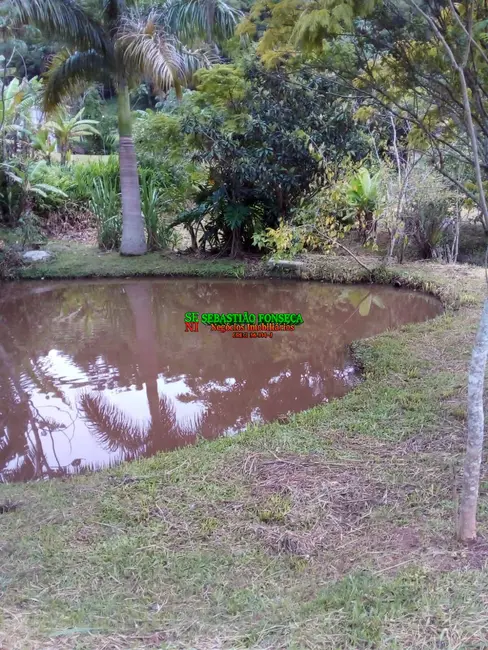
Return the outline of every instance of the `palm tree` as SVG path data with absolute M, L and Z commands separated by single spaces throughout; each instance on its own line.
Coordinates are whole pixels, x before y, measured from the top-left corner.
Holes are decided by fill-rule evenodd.
M 187 44 L 191 44 L 189 27 L 193 23 L 195 37 L 201 39 L 204 25 L 207 36 L 230 36 L 239 13 L 227 5 L 224 0 L 169 0 L 162 13 L 152 12 L 145 16 L 128 11 L 125 0 L 104 0 L 97 17 L 91 16 L 76 0 L 9 0 L 20 23 L 35 25 L 46 36 L 61 40 L 75 51 L 62 53 L 56 57 L 47 78 L 44 95 L 44 109 L 51 112 L 68 96 L 78 89 L 81 82 L 112 83 L 117 92 L 120 145 L 120 170 L 123 222 L 121 255 L 143 255 L 147 250 L 141 206 L 139 183 L 136 158 L 132 135 L 129 89 L 142 78 L 150 79 L 157 88 L 166 90 L 173 86 L 178 94 L 187 81 L 191 72 L 202 65 L 208 65 L 208 56 L 189 50 L 178 41 L 176 36 L 181 25 L 181 33 Z
M 30 144 L 34 152 L 39 152 L 48 165 L 51 165 L 51 157 L 54 152 L 56 147 L 56 143 L 50 139 L 49 131 L 43 127 L 34 134 L 30 134 L 31 139 Z
M 59 148 L 61 166 L 66 164 L 71 142 L 75 141 L 79 141 L 84 137 L 92 135 L 100 135 L 95 126 L 99 121 L 93 120 L 83 119 L 85 109 L 83 108 L 75 115 L 71 117 L 68 110 L 65 106 L 60 106 L 57 110 L 53 119 L 45 124 L 45 128 L 53 132 Z

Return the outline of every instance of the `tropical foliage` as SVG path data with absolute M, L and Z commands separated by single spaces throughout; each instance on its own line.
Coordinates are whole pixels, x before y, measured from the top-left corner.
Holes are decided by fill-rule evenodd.
M 42 131 L 43 135 L 42 140 L 48 140 L 49 131 L 53 133 L 57 143 L 58 149 L 61 155 L 60 160 L 61 164 L 65 165 L 71 152 L 71 144 L 74 142 L 79 142 L 82 138 L 99 134 L 95 127 L 98 124 L 96 120 L 83 119 L 85 109 L 83 108 L 72 117 L 70 117 L 67 107 L 62 106 L 57 109 L 52 119 L 45 123 Z
M 128 10 L 123 0 L 115 0 L 95 5 L 93 13 L 67 0 L 50 0 L 44 3 L 30 0 L 10 0 L 14 23 L 30 24 L 39 28 L 45 37 L 64 40 L 69 49 L 59 51 L 51 64 L 43 92 L 43 106 L 46 111 L 52 111 L 86 82 L 110 84 L 117 93 L 120 146 L 121 191 L 123 215 L 122 253 L 136 255 L 146 252 L 146 245 L 136 161 L 132 137 L 129 90 L 143 78 L 150 79 L 161 92 L 173 86 L 180 92 L 181 87 L 187 84 L 196 68 L 209 64 L 210 58 L 204 50 L 192 51 L 177 39 L 177 32 L 190 46 L 193 33 L 198 38 L 230 35 L 237 14 L 223 2 L 217 3 L 210 17 L 203 5 L 183 6 L 179 3 L 168 3 L 163 13 Z M 66 143 L 62 140 L 63 163 Z
M 461 87 L 439 39 L 431 45 L 432 26 L 423 15 L 441 19 L 447 42 L 454 50 L 462 46 L 461 9 L 454 15 L 436 0 L 429 5 L 411 0 L 320 0 L 304 3 L 279 0 L 271 4 L 258 0 L 242 14 L 221 0 L 168 1 L 156 10 L 153 3 L 52 0 L 9 0 L 9 12 L 3 10 L 5 43 L 3 49 L 0 112 L 3 163 L 0 173 L 2 221 L 16 227 L 26 205 L 42 227 L 55 217 L 65 223 L 97 225 L 99 245 L 132 254 L 174 245 L 186 229 L 191 249 L 235 256 L 249 251 L 295 255 L 305 250 L 329 252 L 345 237 L 401 260 L 407 254 L 456 260 L 459 236 L 459 216 L 464 208 L 480 216 L 482 199 L 474 172 L 471 138 L 463 127 L 463 103 L 455 98 Z M 484 94 L 485 56 L 481 34 L 485 10 L 474 2 L 473 27 L 477 40 L 465 79 L 473 110 L 482 181 L 486 186 Z M 27 184 L 13 181 L 12 169 L 35 169 L 36 181 L 54 189 L 22 196 Z M 35 76 L 30 63 L 19 73 L 19 60 L 30 48 L 40 48 Z M 81 154 L 120 154 L 120 164 L 111 159 L 79 164 L 77 157 Z M 432 193 L 427 192 L 424 179 L 433 180 Z M 31 162 L 44 161 L 45 166 L 34 167 Z M 107 236 L 107 223 L 116 228 Z

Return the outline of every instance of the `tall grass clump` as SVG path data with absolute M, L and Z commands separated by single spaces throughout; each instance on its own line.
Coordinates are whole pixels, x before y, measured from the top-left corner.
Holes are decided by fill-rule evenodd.
M 119 190 L 118 181 L 108 176 L 99 177 L 94 179 L 93 184 L 92 196 L 90 202 L 90 208 L 96 217 L 98 246 L 104 250 L 111 250 L 120 248 L 122 233 L 121 199 Z
M 119 189 L 119 162 L 117 156 L 111 156 L 106 160 L 93 160 L 86 162 L 73 164 L 70 168 L 72 180 L 72 188 L 69 194 L 71 199 L 75 202 L 80 203 L 91 201 L 92 190 L 96 179 L 107 179 L 110 185 L 116 185 Z
M 172 230 L 165 221 L 164 216 L 164 210 L 168 202 L 165 198 L 160 186 L 158 184 L 151 169 L 143 169 L 140 174 L 141 186 L 141 196 L 142 210 L 145 222 L 148 249 L 153 251 L 168 248 L 172 241 Z

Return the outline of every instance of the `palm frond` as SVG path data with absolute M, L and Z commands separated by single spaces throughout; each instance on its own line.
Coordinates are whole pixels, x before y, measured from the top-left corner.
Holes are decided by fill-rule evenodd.
M 100 393 L 88 392 L 83 392 L 78 399 L 78 405 L 86 419 L 89 428 L 95 437 L 101 441 L 109 451 L 117 451 L 122 449 L 126 452 L 135 453 L 144 449 L 148 434 L 148 428 L 131 420 L 118 408 L 112 404 Z
M 101 137 L 101 135 L 99 131 L 93 127 L 87 127 L 83 129 L 73 129 L 71 136 L 71 140 L 78 142 L 83 138 L 90 137 L 94 136 Z
M 203 68 L 208 68 L 216 64 L 221 63 L 222 59 L 216 52 L 214 48 L 209 47 L 205 47 L 193 50 L 181 45 L 179 51 L 183 64 L 187 81 L 190 81 L 196 71 Z
M 159 398 L 158 408 L 159 408 L 159 424 L 164 432 L 168 435 L 181 435 L 177 422 L 176 411 L 174 406 L 167 396 L 163 394 Z M 152 423 L 153 427 L 156 423 Z
M 65 198 L 68 198 L 68 195 L 58 187 L 49 184 L 41 183 L 37 183 L 31 187 L 31 191 L 41 193 L 41 191 L 45 197 L 47 193 L 54 193 Z
M 69 45 L 85 49 L 93 49 L 102 53 L 110 50 L 110 44 L 106 34 L 100 24 L 89 16 L 75 0 L 9 0 L 14 11 L 15 21 L 24 24 L 30 24 L 40 29 L 45 37 L 52 37 Z
M 159 25 L 156 15 L 152 12 L 145 18 L 133 14 L 128 16 L 121 22 L 115 45 L 116 53 L 124 69 L 131 76 L 137 76 L 141 75 L 155 84 L 160 91 L 165 91 L 173 86 L 177 89 L 180 84 L 185 82 L 185 75 L 184 60 L 180 53 L 177 40 Z
M 110 78 L 110 61 L 93 50 L 71 53 L 65 51 L 55 56 L 47 73 L 43 99 L 43 107 L 46 112 L 51 112 L 66 98 L 80 91 L 85 84 L 92 82 L 107 82 Z
M 236 25 L 243 15 L 240 11 L 234 8 L 223 0 L 169 0 L 165 5 L 165 14 L 170 30 L 188 44 L 199 40 L 220 42 L 229 38 L 233 35 Z

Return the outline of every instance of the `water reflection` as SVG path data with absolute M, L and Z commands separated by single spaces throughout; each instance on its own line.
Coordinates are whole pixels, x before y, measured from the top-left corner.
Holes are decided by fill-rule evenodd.
M 3 286 L 0 304 L 0 478 L 5 481 L 53 477 L 150 455 L 194 442 L 197 436 L 208 438 L 235 433 L 252 421 L 267 421 L 346 394 L 357 378 L 346 347 L 351 342 L 409 322 L 422 321 L 440 312 L 438 302 L 424 295 L 379 287 L 342 287 L 314 283 L 175 280 L 142 280 L 120 282 L 29 284 Z M 294 332 L 276 332 L 272 339 L 233 339 L 230 333 L 220 334 L 201 326 L 199 334 L 185 333 L 183 320 L 185 311 L 240 312 L 301 312 L 305 322 Z

